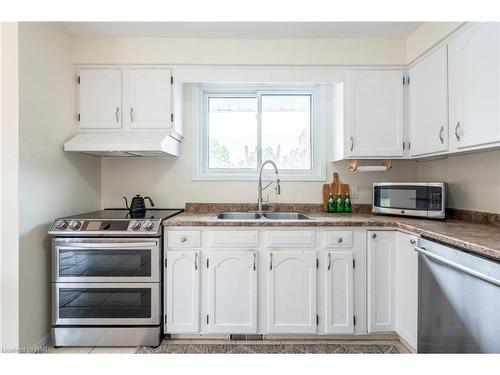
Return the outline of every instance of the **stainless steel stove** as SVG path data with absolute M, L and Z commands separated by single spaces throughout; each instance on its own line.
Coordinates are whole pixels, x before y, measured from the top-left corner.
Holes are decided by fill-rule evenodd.
M 56 219 L 49 229 L 49 234 L 53 236 L 52 243 L 52 337 L 54 346 L 134 346 L 139 345 L 158 346 L 161 338 L 161 325 L 162 292 L 162 221 L 183 211 L 179 209 L 149 209 L 143 215 L 131 217 L 128 210 L 118 209 L 109 209 Z

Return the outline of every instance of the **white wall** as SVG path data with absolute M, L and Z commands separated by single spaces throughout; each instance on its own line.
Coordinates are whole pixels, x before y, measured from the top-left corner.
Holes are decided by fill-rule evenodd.
M 19 342 L 19 267 L 19 256 L 18 252 L 19 244 L 19 231 L 18 154 L 19 146 L 18 129 L 18 23 L 0 23 L 0 173 L 0 267 L 0 288 L 1 348 L 10 349 L 17 349 Z
M 63 152 L 63 143 L 75 133 L 76 94 L 75 75 L 71 57 L 71 39 L 58 25 L 51 23 L 19 23 L 19 127 L 20 239 L 19 263 L 20 293 L 20 346 L 33 345 L 50 332 L 51 295 L 50 288 L 50 244 L 47 232 L 50 223 L 55 217 L 98 209 L 100 205 L 100 162 L 98 158 L 86 155 Z
M 449 207 L 463 209 L 489 212 L 494 213 L 500 213 L 500 150 L 496 150 L 453 156 L 443 160 L 437 160 L 418 163 L 418 170 L 419 178 L 425 180 L 446 181 L 449 185 L 449 192 L 448 201 Z
M 134 194 L 150 195 L 158 207 L 184 207 L 185 202 L 253 202 L 257 200 L 257 183 L 253 181 L 192 181 L 192 148 L 194 144 L 192 124 L 192 102 L 191 95 L 192 91 L 188 86 L 184 92 L 184 112 L 185 138 L 181 145 L 181 155 L 176 158 L 102 158 L 102 207 L 123 207 L 123 201 L 122 196 L 130 197 Z M 360 186 L 360 197 L 352 202 L 361 203 L 371 203 L 371 185 L 373 181 L 387 180 L 396 181 L 413 180 L 417 179 L 417 166 L 415 161 L 395 161 L 393 169 L 387 173 L 357 173 L 349 172 L 347 168 L 347 162 L 343 161 L 332 164 L 328 163 L 327 179 L 331 182 L 334 170 L 338 172 L 342 181 Z M 270 188 L 272 202 L 287 202 L 318 203 L 322 201 L 322 182 L 289 182 L 284 181 L 281 185 L 281 196 L 274 195 L 274 189 Z M 327 132 L 327 149 L 331 144 L 332 130 L 330 125 Z

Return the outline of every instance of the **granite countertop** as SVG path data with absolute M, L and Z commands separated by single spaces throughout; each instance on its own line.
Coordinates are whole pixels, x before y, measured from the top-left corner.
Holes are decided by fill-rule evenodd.
M 500 226 L 494 225 L 473 223 L 457 219 L 443 220 L 445 221 L 375 215 L 363 212 L 357 212 L 350 214 L 328 214 L 320 212 L 306 212 L 312 220 L 270 220 L 266 219 L 250 220 L 219 220 L 214 213 L 188 211 L 163 221 L 163 226 L 208 226 L 239 227 L 243 226 L 250 227 L 392 227 L 460 248 L 467 251 L 500 260 Z

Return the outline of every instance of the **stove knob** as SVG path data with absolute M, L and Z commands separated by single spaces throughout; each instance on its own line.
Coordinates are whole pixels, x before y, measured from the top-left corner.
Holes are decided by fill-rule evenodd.
M 143 227 L 144 229 L 149 231 L 149 230 L 153 229 L 154 225 L 154 223 L 153 222 L 148 220 L 144 222 Z
M 55 224 L 55 228 L 58 230 L 62 230 L 66 229 L 67 225 L 68 225 L 67 221 L 63 220 L 57 220 Z
M 69 222 L 69 228 L 72 230 L 76 230 L 80 228 L 81 224 L 80 222 L 76 220 L 73 220 Z
M 141 227 L 141 223 L 139 221 L 135 221 L 135 220 L 130 223 L 130 229 L 131 229 L 135 231 L 139 229 Z

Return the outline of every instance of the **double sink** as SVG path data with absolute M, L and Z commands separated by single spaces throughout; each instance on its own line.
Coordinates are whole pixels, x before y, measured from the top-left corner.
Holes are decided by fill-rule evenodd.
M 217 219 L 224 220 L 256 220 L 260 219 L 279 220 L 312 220 L 310 217 L 301 213 L 291 212 L 278 212 L 264 213 L 242 212 L 224 212 L 217 215 Z

